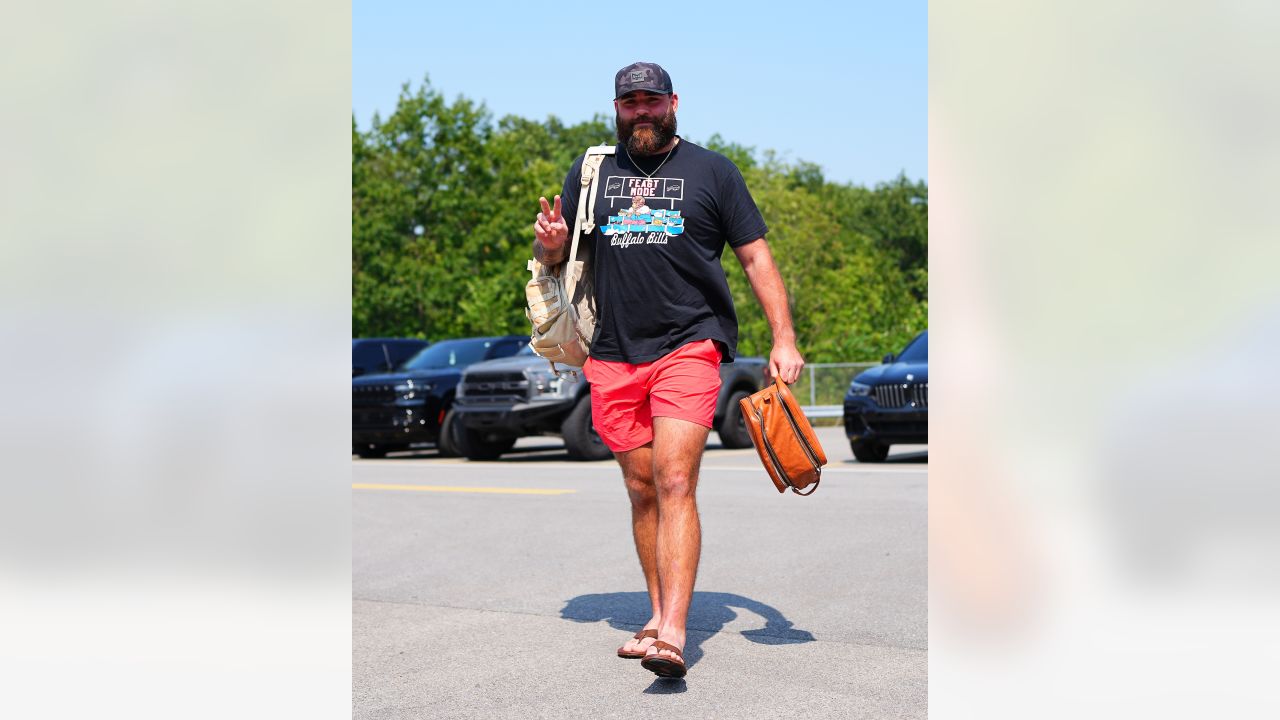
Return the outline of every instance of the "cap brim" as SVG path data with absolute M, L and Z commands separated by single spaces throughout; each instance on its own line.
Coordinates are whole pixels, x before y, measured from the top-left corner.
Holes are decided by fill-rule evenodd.
M 637 92 L 643 92 L 660 95 L 672 95 L 674 91 L 666 91 L 642 88 L 637 88 L 615 96 L 615 100 L 617 100 Z

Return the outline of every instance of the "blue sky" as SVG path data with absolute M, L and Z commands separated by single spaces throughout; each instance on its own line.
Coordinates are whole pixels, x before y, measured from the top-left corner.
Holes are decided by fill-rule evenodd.
M 353 110 L 359 127 L 366 128 L 373 113 L 390 114 L 404 82 L 416 88 L 425 76 L 449 99 L 461 95 L 485 103 L 495 118 L 510 114 L 541 120 L 552 114 L 571 124 L 600 113 L 612 117 L 612 80 L 617 69 L 636 60 L 657 62 L 668 70 L 680 100 L 678 118 L 681 135 L 698 142 L 718 132 L 727 140 L 777 152 L 785 159 L 816 162 L 833 181 L 872 185 L 905 172 L 910 179 L 927 179 L 927 3 L 919 1 L 839 4 L 807 0 L 785 3 L 559 3 L 540 5 L 506 2 L 353 2 Z

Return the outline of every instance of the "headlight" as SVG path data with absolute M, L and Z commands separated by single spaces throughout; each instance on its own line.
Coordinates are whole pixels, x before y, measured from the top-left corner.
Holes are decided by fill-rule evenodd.
M 394 386 L 394 391 L 399 395 L 401 400 L 411 400 L 424 395 L 432 389 L 432 384 L 419 383 L 412 380 L 408 380 L 403 383 L 398 384 Z
M 532 370 L 527 372 L 530 387 L 534 396 L 553 395 L 559 395 L 563 388 L 563 377 L 548 370 Z
M 854 381 L 850 384 L 849 392 L 855 395 L 859 395 L 864 396 L 869 395 L 872 386 Z

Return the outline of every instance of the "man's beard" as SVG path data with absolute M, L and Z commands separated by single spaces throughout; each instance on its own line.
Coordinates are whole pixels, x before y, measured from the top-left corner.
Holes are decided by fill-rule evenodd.
M 672 106 L 662 118 L 637 118 L 630 123 L 625 123 L 617 113 L 614 117 L 619 141 L 625 144 L 627 151 L 633 155 L 654 155 L 669 144 L 676 137 L 677 125 L 675 111 Z M 636 130 L 635 125 L 645 122 L 652 123 L 649 127 Z

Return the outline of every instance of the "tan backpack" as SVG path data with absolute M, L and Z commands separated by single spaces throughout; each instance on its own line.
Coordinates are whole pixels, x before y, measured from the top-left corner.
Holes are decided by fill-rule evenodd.
M 575 367 L 582 367 L 586 360 L 595 331 L 597 314 L 591 267 L 593 249 L 590 242 L 582 244 L 587 248 L 582 259 L 579 258 L 579 240 L 584 235 L 589 237 L 594 230 L 594 207 L 599 181 L 599 169 L 605 155 L 613 155 L 616 148 L 612 144 L 588 147 L 582 164 L 580 197 L 578 202 L 569 254 L 564 262 L 548 267 L 533 259 L 527 265 L 533 276 L 526 286 L 527 312 L 532 328 L 530 345 L 536 354 L 552 362 Z

